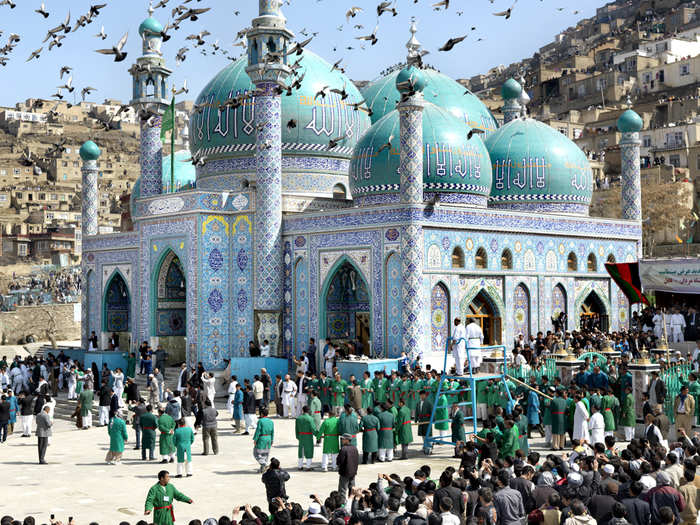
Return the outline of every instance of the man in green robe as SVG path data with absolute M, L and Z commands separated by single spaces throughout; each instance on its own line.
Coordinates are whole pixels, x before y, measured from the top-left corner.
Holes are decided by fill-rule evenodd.
M 605 435 L 614 435 L 616 428 L 615 413 L 618 412 L 619 406 L 618 400 L 614 397 L 612 389 L 609 389 L 606 395 L 603 396 L 601 400 L 601 409 L 605 425 L 604 429 L 605 431 Z
M 519 430 L 519 436 L 520 444 L 519 448 L 522 449 L 527 455 L 529 451 L 528 434 L 528 420 L 527 416 L 523 413 L 521 407 L 516 407 L 513 411 L 513 416 L 517 426 Z
M 477 403 L 476 412 L 477 418 L 483 422 L 488 418 L 488 407 L 489 393 L 490 387 L 487 381 L 478 381 L 476 384 L 476 405 Z
M 695 413 L 696 425 L 700 425 L 700 381 L 698 381 L 697 375 L 691 372 L 688 376 L 689 383 L 688 384 L 689 390 L 689 394 L 693 396 L 694 400 L 696 400 L 695 405 Z
M 360 429 L 358 415 L 354 410 L 350 404 L 346 404 L 342 413 L 339 418 L 338 429 L 341 436 L 344 434 L 348 434 L 352 436 L 351 444 L 356 447 L 357 445 L 357 435 Z
M 519 429 L 513 420 L 509 419 L 505 421 L 505 428 L 506 430 L 501 439 L 499 446 L 499 454 L 501 458 L 512 456 L 514 457 L 518 449 L 520 449 Z
M 429 391 L 429 400 L 431 404 L 435 404 L 436 400 L 437 392 L 439 385 L 439 380 L 438 375 L 436 371 L 432 370 L 430 374 L 429 378 L 426 384 L 426 387 Z
M 313 389 L 310 392 L 310 398 L 309 405 L 310 413 L 314 421 L 315 427 L 318 428 L 321 426 L 322 412 L 321 400 L 319 399 L 317 390 Z
M 121 458 L 125 447 L 125 443 L 128 439 L 128 436 L 125 421 L 121 418 L 118 412 L 110 421 L 108 425 L 108 432 L 110 439 L 110 446 L 105 461 L 109 464 L 113 465 L 121 462 Z
M 380 404 L 384 403 L 387 399 L 389 381 L 384 376 L 383 371 L 375 371 L 375 378 L 373 382 L 373 388 L 374 398 L 375 402 Z
M 175 423 L 172 417 L 159 408 L 158 429 L 160 431 L 159 442 L 159 451 L 162 458 L 161 463 L 174 462 L 175 447 L 173 437 L 175 429 Z
M 412 381 L 408 373 L 404 373 L 400 385 L 400 396 L 405 402 L 410 412 L 412 410 L 410 397 Z M 415 400 L 412 405 L 415 407 Z
M 126 357 L 127 364 L 126 369 L 126 378 L 136 378 L 136 368 L 137 362 L 136 353 L 132 352 L 122 354 Z
M 330 461 L 332 471 L 336 469 L 336 462 L 339 451 L 339 419 L 335 416 L 331 416 L 325 420 L 317 429 L 316 436 L 319 440 L 323 439 L 323 445 L 322 462 L 321 467 L 324 472 L 327 472 Z
M 393 371 L 390 377 L 389 384 L 389 400 L 395 405 L 397 404 L 397 400 L 400 394 L 400 385 L 401 381 L 396 371 Z
M 377 417 L 379 421 L 378 446 L 378 462 L 390 462 L 393 460 L 394 438 L 394 423 L 395 419 L 389 407 L 386 403 L 382 406 L 382 410 Z
M 444 394 L 441 394 L 436 406 L 434 424 L 439 436 L 446 436 L 450 426 L 447 398 Z
M 635 403 L 634 396 L 632 394 L 632 385 L 627 385 L 625 389 L 626 393 L 622 403 L 621 413 L 619 422 L 624 434 L 624 440 L 629 442 L 634 436 L 634 431 L 636 423 Z
M 151 487 L 146 498 L 144 515 L 150 515 L 153 510 L 153 525 L 173 525 L 174 521 L 174 510 L 173 505 L 175 500 L 192 504 L 193 500 L 184 494 L 178 491 L 174 486 L 169 483 L 170 477 L 168 471 L 160 471 L 158 474 L 158 483 Z
M 411 382 L 411 386 L 408 400 L 407 405 L 411 411 L 412 418 L 415 419 L 416 411 L 418 404 L 420 400 L 420 391 L 423 389 L 424 381 L 420 375 L 415 375 Z
M 497 384 L 492 379 L 488 381 L 486 393 L 488 415 L 492 415 L 495 414 L 495 407 L 499 405 L 500 396 L 499 385 Z
M 410 410 L 406 404 L 405 399 L 401 398 L 399 400 L 399 408 L 395 422 L 396 433 L 398 442 L 401 446 L 401 456 L 399 459 L 403 460 L 407 459 L 408 446 L 412 443 L 413 439 L 411 424 L 412 423 Z
M 361 402 L 362 410 L 362 414 L 367 414 L 371 409 L 373 405 L 373 383 L 369 372 L 365 371 L 363 375 L 363 379 L 361 384 L 362 404 Z
M 363 434 L 362 437 L 363 464 L 369 463 L 374 464 L 378 450 L 378 439 L 379 419 L 370 411 L 361 418 L 360 427 Z
M 268 410 L 265 406 L 260 409 L 260 417 L 257 423 L 256 430 L 253 437 L 254 445 L 253 456 L 260 465 L 259 472 L 264 471 L 268 464 L 270 450 L 273 444 L 274 438 L 274 426 L 273 421 L 268 418 Z
M 94 397 L 94 391 L 91 389 L 83 389 L 78 396 L 78 403 L 82 420 L 82 429 L 89 429 L 92 425 L 92 409 Z
M 296 438 L 298 441 L 298 469 L 303 470 L 312 471 L 311 467 L 314 449 L 314 435 L 316 431 L 314 420 L 310 415 L 308 406 L 303 406 L 301 415 L 296 418 L 295 427 Z
M 148 449 L 148 460 L 155 460 L 156 430 L 158 425 L 156 416 L 152 413 L 153 407 L 150 405 L 146 405 L 146 412 L 140 416 L 140 423 L 142 431 L 141 452 L 142 460 L 146 461 L 146 452 Z
M 561 450 L 564 448 L 567 425 L 566 415 L 567 411 L 567 403 L 564 397 L 564 388 L 562 387 L 556 390 L 556 396 L 551 402 L 550 408 L 551 418 L 552 446 L 553 450 Z
M 546 397 L 543 397 L 542 402 L 542 423 L 544 427 L 545 431 L 545 444 L 547 448 L 551 448 L 552 438 L 552 423 L 551 408 L 552 400 Z M 547 393 L 549 397 L 553 397 L 555 390 L 552 386 L 547 388 Z
M 345 403 L 345 395 L 348 385 L 346 381 L 342 379 L 339 373 L 336 373 L 330 387 L 332 412 L 337 416 L 340 414 Z
M 432 435 L 432 430 L 430 427 L 430 420 L 432 413 L 433 406 L 428 400 L 428 394 L 426 390 L 422 390 L 420 393 L 420 400 L 416 408 L 416 421 L 418 424 L 418 435 L 424 437 Z
M 177 477 L 182 478 L 183 466 L 186 466 L 186 474 L 188 477 L 192 476 L 191 446 L 194 441 L 194 432 L 188 425 L 187 427 L 184 417 L 178 421 L 178 427 L 174 433 L 174 443 L 176 447 L 177 455 Z

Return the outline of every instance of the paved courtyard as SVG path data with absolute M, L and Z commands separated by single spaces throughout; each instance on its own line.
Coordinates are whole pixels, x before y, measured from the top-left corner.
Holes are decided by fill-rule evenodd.
M 129 428 L 129 440 L 122 465 L 110 466 L 103 461 L 109 444 L 106 428 L 97 428 L 81 431 L 67 421 L 57 420 L 54 426 L 54 434 L 47 452 L 48 466 L 37 465 L 36 437 L 22 438 L 16 432 L 0 448 L 0 469 L 3 481 L 3 513 L 21 519 L 28 515 L 34 516 L 38 523 L 48 523 L 50 513 L 64 521 L 72 515 L 78 525 L 86 525 L 93 520 L 101 524 L 116 524 L 121 521 L 135 522 L 143 517 L 143 504 L 148 489 L 156 480 L 157 472 L 166 465 L 140 461 L 140 451 L 133 450 L 133 431 Z M 194 505 L 176 504 L 176 521 L 183 523 L 195 518 L 218 517 L 245 503 L 257 504 L 266 509 L 265 492 L 253 458 L 251 436 L 234 435 L 223 406 L 219 408 L 219 456 L 202 456 L 201 434 L 197 435 L 193 450 L 194 477 L 173 480 L 175 486 L 194 500 Z M 273 418 L 275 423 L 275 442 L 272 454 L 281 460 L 283 467 L 290 469 L 291 479 L 286 488 L 291 499 L 306 505 L 311 493 L 324 497 L 337 486 L 337 472 L 296 472 L 297 449 L 293 421 Z M 418 442 L 411 447 L 409 460 L 360 467 L 358 482 L 365 486 L 381 473 L 397 473 L 402 476 L 411 475 L 419 467 L 427 462 L 437 471 L 451 464 L 456 466 L 451 447 L 437 446 L 432 456 L 424 456 Z M 316 447 L 314 466 L 320 467 L 321 447 Z M 534 442 L 535 448 L 541 450 L 542 440 L 538 437 Z M 166 468 L 174 475 L 176 466 L 170 463 Z

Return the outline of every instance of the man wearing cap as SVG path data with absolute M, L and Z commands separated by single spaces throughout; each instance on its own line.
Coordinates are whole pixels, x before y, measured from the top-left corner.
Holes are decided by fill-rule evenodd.
M 254 445 L 253 455 L 260 466 L 259 471 L 264 471 L 267 465 L 270 452 L 274 439 L 274 426 L 273 421 L 268 418 L 268 410 L 266 406 L 260 409 L 260 418 L 258 419 L 256 429 L 253 437 Z
M 156 429 L 158 425 L 156 416 L 152 412 L 153 408 L 150 404 L 145 407 L 145 412 L 140 417 L 140 423 L 142 431 L 141 450 L 141 457 L 144 462 L 146 459 L 146 452 L 148 449 L 149 455 L 149 460 L 154 460 L 156 439 Z
M 162 458 L 161 463 L 174 462 L 174 457 L 176 449 L 173 441 L 173 437 L 175 429 L 175 423 L 172 417 L 159 408 L 158 429 L 160 431 L 159 442 L 159 451 Z
M 670 507 L 675 517 L 675 523 L 681 523 L 680 513 L 685 507 L 685 503 L 681 494 L 676 489 L 671 486 L 671 478 L 667 472 L 663 471 L 659 471 L 656 475 L 656 487 L 652 488 L 642 495 L 641 499 L 648 502 L 650 506 L 651 516 L 651 523 L 660 524 L 665 523 L 659 512 L 662 507 Z
M 108 464 L 113 465 L 120 463 L 125 446 L 125 442 L 128 441 L 128 436 L 125 422 L 120 411 L 117 411 L 109 422 L 108 425 L 108 432 L 110 439 L 110 443 L 109 450 L 106 456 L 105 460 Z
M 351 444 L 352 435 L 344 433 L 341 437 L 341 449 L 338 455 L 337 462 L 339 477 L 338 491 L 344 505 L 346 501 L 349 490 L 353 489 L 355 485 L 355 479 L 358 469 L 359 459 L 359 455 L 356 447 Z
M 352 437 L 352 445 L 357 447 L 357 435 L 360 430 L 358 415 L 350 404 L 346 404 L 343 413 L 340 415 L 338 425 L 339 434 L 350 434 Z
M 173 525 L 174 519 L 173 505 L 175 500 L 192 504 L 193 500 L 184 494 L 178 491 L 174 486 L 169 483 L 170 479 L 169 473 L 164 470 L 158 473 L 158 483 L 151 487 L 146 498 L 144 515 L 150 515 L 154 510 L 153 521 L 153 525 Z
M 394 441 L 393 432 L 395 418 L 386 403 L 382 406 L 382 410 L 377 417 L 379 421 L 379 439 L 378 462 L 391 462 L 393 458 Z
M 455 360 L 456 371 L 458 376 L 462 376 L 464 372 L 464 363 L 467 356 L 466 353 L 466 344 L 467 332 L 459 317 L 454 319 L 454 326 L 452 346 L 453 356 Z

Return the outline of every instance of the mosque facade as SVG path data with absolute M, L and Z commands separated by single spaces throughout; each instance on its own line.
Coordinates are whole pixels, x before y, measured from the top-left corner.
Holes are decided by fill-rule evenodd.
M 248 342 L 269 340 L 275 355 L 289 358 L 305 350 L 310 340 L 358 341 L 371 358 L 443 351 L 454 317 L 473 318 L 483 327 L 486 343 L 512 345 L 514 337 L 553 330 L 553 319 L 566 313 L 566 328 L 574 331 L 587 316 L 598 316 L 602 329 L 627 329 L 630 308 L 626 298 L 608 276 L 603 263 L 636 261 L 641 249 L 638 118 L 630 109 L 617 122 L 623 134 L 623 220 L 588 217 L 593 185 L 591 169 L 583 152 L 561 133 L 526 116 L 527 95 L 514 79 L 503 85 L 504 123 L 500 126 L 478 98 L 446 75 L 422 66 L 420 46 L 412 26 L 406 65 L 359 90 L 345 74 L 308 49 L 298 54 L 277 1 L 259 0 L 259 14 L 248 33 L 248 54 L 217 73 L 198 96 L 190 122 L 190 150 L 196 169 L 179 152 L 172 182 L 168 159 L 162 159 L 161 116 L 169 102 L 166 84 L 170 72 L 160 55 L 162 25 L 151 16 L 139 26 L 144 51 L 132 68 L 134 106 L 142 112 L 141 173 L 131 197 L 132 232 L 97 235 L 96 197 L 98 146 L 91 142 L 83 145 L 83 346 L 93 330 L 103 342 L 115 331 L 134 348 L 142 341 L 163 345 L 175 360 L 200 361 L 209 369 L 223 368 L 227 359 L 248 356 Z

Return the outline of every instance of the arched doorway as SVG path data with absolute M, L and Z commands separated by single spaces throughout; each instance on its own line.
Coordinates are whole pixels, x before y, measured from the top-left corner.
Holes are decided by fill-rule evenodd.
M 119 350 L 128 350 L 131 346 L 130 321 L 130 311 L 131 305 L 128 287 L 121 273 L 117 270 L 112 276 L 106 287 L 103 302 L 103 332 L 106 332 L 108 340 L 113 333 L 117 334 L 119 346 Z
M 567 326 L 567 295 L 565 289 L 561 284 L 557 284 L 552 291 L 552 309 L 551 318 L 553 327 L 555 331 L 562 330 L 566 330 Z
M 595 328 L 607 333 L 609 326 L 609 317 L 605 305 L 599 296 L 595 291 L 591 291 L 581 305 L 581 310 L 579 314 L 580 318 L 580 328 L 583 330 L 591 330 Z
M 501 319 L 497 310 L 486 293 L 482 289 L 474 298 L 463 313 L 465 318 L 465 323 L 468 323 L 470 319 L 474 319 L 481 328 L 484 334 L 484 344 L 489 345 L 500 344 L 501 332 Z
M 363 275 L 346 257 L 337 265 L 335 270 L 327 280 L 327 284 L 322 297 L 322 304 L 324 316 L 320 317 L 321 339 L 329 338 L 335 343 L 340 343 L 343 351 L 346 343 L 352 343 L 356 353 L 370 355 L 371 328 L 370 324 L 371 314 L 371 293 Z
M 186 322 L 187 318 L 186 305 L 186 281 L 182 263 L 173 251 L 168 251 L 162 259 L 156 273 L 156 283 L 154 313 L 154 323 L 153 332 L 158 338 L 158 344 L 162 346 L 169 355 L 168 362 L 180 362 L 186 360 Z
M 445 343 L 450 334 L 450 324 L 449 293 L 444 284 L 439 283 L 434 286 L 431 295 L 431 334 L 432 350 L 437 353 L 445 350 Z
M 513 307 L 514 321 L 513 328 L 515 337 L 521 334 L 523 335 L 525 340 L 528 341 L 530 334 L 530 299 L 529 292 L 524 284 L 520 283 L 515 288 L 513 294 Z

